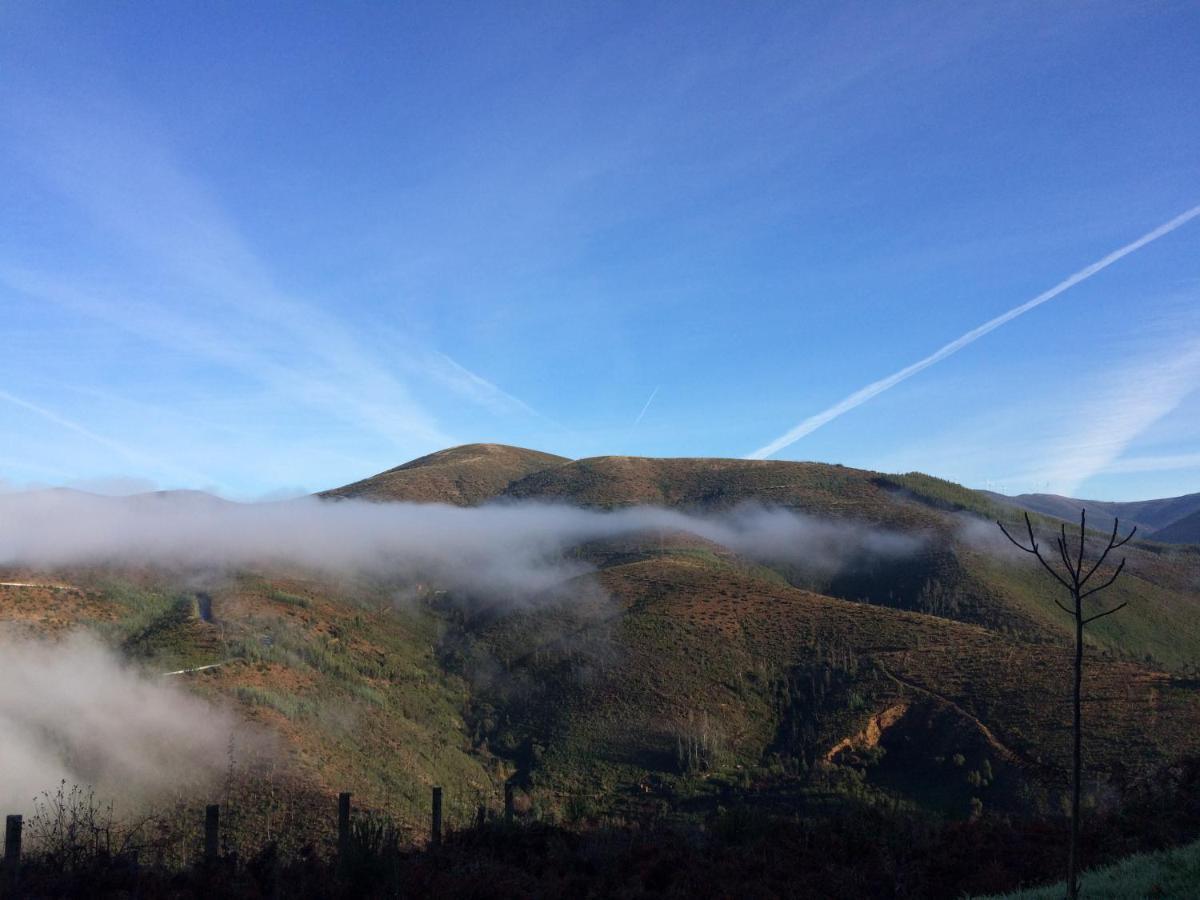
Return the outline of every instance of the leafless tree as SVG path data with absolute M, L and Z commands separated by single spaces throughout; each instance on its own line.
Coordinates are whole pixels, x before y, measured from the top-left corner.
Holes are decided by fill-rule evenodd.
M 1070 608 L 1056 598 L 1055 604 L 1074 619 L 1075 635 L 1073 682 L 1073 759 L 1071 790 L 1071 825 L 1067 882 L 1069 900 L 1077 900 L 1079 893 L 1078 875 L 1079 863 L 1080 806 L 1082 771 L 1081 691 L 1085 626 L 1126 606 L 1128 601 L 1094 614 L 1085 614 L 1084 601 L 1114 584 L 1127 562 L 1124 558 L 1106 580 L 1092 587 L 1087 586 L 1111 552 L 1127 543 L 1137 531 L 1136 526 L 1123 538 L 1118 538 L 1119 519 L 1114 518 L 1113 529 L 1104 549 L 1090 566 L 1086 560 L 1086 510 L 1081 510 L 1080 531 L 1077 552 L 1068 541 L 1066 523 L 1062 524 L 1059 536 L 1055 538 L 1058 557 L 1066 571 L 1060 572 L 1043 556 L 1027 512 L 1025 516 L 1029 543 L 1025 545 L 1013 537 L 1001 521 L 997 523 L 1007 538 L 1020 549 L 1035 556 L 1041 564 L 1070 595 L 1073 604 Z

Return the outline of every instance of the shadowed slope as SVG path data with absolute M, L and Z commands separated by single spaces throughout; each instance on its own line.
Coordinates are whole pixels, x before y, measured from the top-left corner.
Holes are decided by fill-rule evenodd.
M 1200 510 L 1175 522 L 1152 535 L 1154 540 L 1170 543 L 1200 543 Z

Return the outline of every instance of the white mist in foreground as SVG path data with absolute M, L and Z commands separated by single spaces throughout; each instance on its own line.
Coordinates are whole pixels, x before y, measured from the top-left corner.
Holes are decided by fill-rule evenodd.
M 493 597 L 517 598 L 539 592 L 587 568 L 562 556 L 567 549 L 589 541 L 642 534 L 681 532 L 703 538 L 755 559 L 798 565 L 828 573 L 864 556 L 903 556 L 919 547 L 919 539 L 851 523 L 818 519 L 783 510 L 747 506 L 716 515 L 695 515 L 654 507 L 631 507 L 608 512 L 539 503 L 517 503 L 465 508 L 444 505 L 301 499 L 277 503 L 239 504 L 196 493 L 104 497 L 68 491 L 0 495 L 0 565 L 148 564 L 205 568 L 230 568 L 282 564 L 341 573 L 358 572 L 419 577 Z
M 502 603 L 521 604 L 589 568 L 564 552 L 589 541 L 683 532 L 718 544 L 747 557 L 831 573 L 869 557 L 896 557 L 916 551 L 921 540 L 846 522 L 822 520 L 782 510 L 744 507 L 716 515 L 693 515 L 659 508 L 637 507 L 607 512 L 538 503 L 499 504 L 477 508 L 303 498 L 279 503 L 236 504 L 195 492 L 111 497 L 64 490 L 0 495 L 0 564 L 35 568 L 86 565 L 151 565 L 205 572 L 278 565 L 342 574 L 365 573 L 420 579 Z M 0 640 L 0 811 L 28 811 L 34 793 L 52 788 L 62 779 L 131 797 L 146 796 L 209 777 L 224 765 L 233 719 L 161 678 L 148 678 L 127 667 L 95 641 L 79 636 L 60 642 Z
M 226 763 L 226 751 L 234 723 L 232 717 L 163 680 L 148 678 L 122 664 L 118 658 L 94 640 L 81 634 L 56 642 L 0 640 L 0 813 L 31 813 L 34 793 L 54 790 L 63 778 L 70 784 L 97 786 L 97 796 L 119 796 L 124 800 L 168 792 L 177 787 L 197 784 L 216 775 Z

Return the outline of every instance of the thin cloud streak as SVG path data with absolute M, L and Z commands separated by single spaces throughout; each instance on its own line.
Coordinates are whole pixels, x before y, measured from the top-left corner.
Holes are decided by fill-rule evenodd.
M 1189 454 L 1180 454 L 1132 457 L 1117 460 L 1107 465 L 1100 471 L 1105 474 L 1122 474 L 1152 472 L 1177 471 L 1191 469 L 1200 469 L 1200 452 Z
M 372 431 L 399 446 L 455 443 L 403 380 L 396 377 L 396 364 L 380 358 L 348 325 L 277 287 L 269 271 L 207 188 L 177 164 L 149 124 L 108 98 L 109 117 L 90 116 L 59 106 L 55 117 L 40 110 L 23 110 L 36 147 L 29 150 L 29 162 L 36 172 L 148 263 L 191 285 L 196 315 L 171 314 L 163 303 L 102 296 L 111 293 L 10 265 L 4 266 L 3 280 L 19 291 L 91 314 L 122 329 L 244 373 L 296 403 L 314 407 Z M 417 352 L 421 365 L 409 366 L 415 376 L 450 388 L 493 412 L 537 414 L 524 403 L 442 354 Z
M 437 351 L 431 351 L 422 358 L 423 374 L 443 384 L 466 398 L 499 414 L 508 414 L 515 411 L 530 416 L 545 418 L 539 412 L 517 397 L 505 391 L 493 383 L 465 367 L 447 354 Z
M 1033 476 L 1036 481 L 1049 481 L 1060 493 L 1073 494 L 1093 476 L 1110 471 L 1133 441 L 1176 408 L 1196 387 L 1200 374 L 1200 352 L 1195 352 L 1153 371 L 1141 370 L 1139 377 L 1120 385 L 1111 393 L 1082 408 L 1078 417 L 1084 424 L 1080 430 L 1065 435 L 1045 450 L 1043 457 L 1046 461 Z
M 60 427 L 80 435 L 119 454 L 132 462 L 140 464 L 149 464 L 161 471 L 167 471 L 185 475 L 202 483 L 212 481 L 199 473 L 183 469 L 135 449 L 125 444 L 98 433 L 75 421 L 65 417 L 47 408 L 0 389 L 0 400 L 26 410 Z
M 660 386 L 656 386 L 645 403 L 632 425 L 637 426 L 640 422 L 649 408 L 658 393 Z
M 923 359 L 855 392 L 833 406 L 804 420 L 786 433 L 748 455 L 748 459 L 766 459 L 844 414 L 959 351 L 994 330 L 1056 297 L 1146 245 L 1174 231 L 1200 215 L 1199 204 L 1070 276 L 1045 292 L 968 332 Z

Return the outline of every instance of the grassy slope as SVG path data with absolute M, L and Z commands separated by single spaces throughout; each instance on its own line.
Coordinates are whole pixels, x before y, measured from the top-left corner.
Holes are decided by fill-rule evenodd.
M 925 704 L 932 711 L 948 711 L 964 730 L 961 746 L 946 749 L 989 754 L 993 768 L 1007 763 L 1032 773 L 1046 767 L 1061 776 L 1067 757 L 1066 653 L 1059 648 L 1015 642 L 981 628 L 925 615 L 847 602 L 780 586 L 714 559 L 669 554 L 607 569 L 600 576 L 621 609 L 614 612 L 620 656 L 618 662 L 583 688 L 571 684 L 543 699 L 546 706 L 570 711 L 550 726 L 542 738 L 548 748 L 546 765 L 569 791 L 632 780 L 649 771 L 668 779 L 676 769 L 675 752 L 678 737 L 706 722 L 721 746 L 722 770 L 768 765 L 780 724 L 779 692 L 789 672 L 831 669 L 834 678 L 811 739 L 821 753 L 865 728 L 872 716 L 902 703 Z M 1111 663 L 1091 669 L 1086 690 L 1098 700 L 1089 709 L 1089 762 L 1100 769 L 1119 764 L 1133 768 L 1185 749 L 1200 750 L 1200 738 L 1191 731 L 1200 718 L 1197 694 L 1184 683 L 1125 664 Z M 530 664 L 535 682 L 556 683 L 542 676 L 560 664 L 551 646 Z M 975 720 L 983 724 L 999 746 L 989 748 Z
M 489 757 L 471 752 L 462 717 L 469 691 L 464 681 L 445 672 L 435 654 L 443 622 L 420 605 L 396 610 L 383 586 L 337 584 L 286 576 L 242 575 L 218 582 L 201 592 L 210 598 L 214 620 L 206 623 L 198 614 L 198 593 L 167 573 L 90 571 L 58 572 L 52 580 L 79 586 L 69 592 L 0 587 L 0 619 L 16 619 L 22 610 L 43 610 L 18 622 L 24 631 L 40 633 L 82 626 L 93 629 L 149 674 L 217 663 L 221 667 L 179 677 L 199 693 L 239 707 L 248 720 L 267 727 L 283 739 L 281 761 L 286 771 L 327 795 L 350 789 L 363 804 L 388 809 L 413 825 L 424 819 L 429 785 L 445 786 L 448 817 L 466 821 L 480 794 L 493 795 L 503 772 Z
M 1054 606 L 1055 588 L 1033 560 L 1009 548 L 990 521 L 1000 518 L 1014 526 L 1022 523 L 1018 510 L 998 505 L 982 493 L 924 475 L 889 476 L 825 464 L 711 459 L 659 459 L 603 457 L 575 461 L 531 474 L 508 487 L 505 497 L 547 499 L 605 508 L 643 503 L 710 510 L 750 502 L 781 506 L 819 515 L 850 519 L 926 536 L 928 550 L 912 560 L 878 572 L 873 580 L 848 584 L 812 583 L 805 585 L 821 592 L 939 614 L 1031 639 L 1064 640 L 1070 624 Z M 1200 548 L 1145 545 L 1126 547 L 1129 562 L 1125 577 L 1104 600 L 1131 603 L 1122 614 L 1099 621 L 1090 636 L 1096 647 L 1166 666 L 1180 666 L 1200 658 L 1200 616 L 1196 612 L 1200 590 Z M 1048 536 L 1057 529 L 1057 521 L 1034 517 L 1040 532 Z
M 1088 900 L 1132 900 L 1136 898 L 1161 898 L 1165 900 L 1190 900 L 1195 897 L 1200 880 L 1200 842 L 1160 852 L 1132 855 L 1112 865 L 1085 872 L 1081 880 L 1081 895 Z M 1065 882 L 1053 885 L 985 898 L 982 900 L 1058 900 L 1065 895 Z
M 1064 624 L 1046 579 L 1027 556 L 1000 553 L 990 516 L 1006 514 L 979 493 L 921 475 L 891 476 L 820 464 L 608 457 L 574 462 L 513 448 L 473 445 L 426 458 L 329 494 L 469 503 L 497 496 L 551 499 L 602 507 L 647 503 L 712 510 L 751 500 L 925 535 L 927 548 L 914 558 L 859 579 L 806 583 L 795 572 L 772 570 L 695 539 L 627 540 L 580 548 L 599 568 L 600 593 L 586 579 L 568 588 L 588 598 L 502 615 L 483 615 L 449 598 L 391 609 L 389 585 L 336 585 L 285 575 L 241 575 L 210 588 L 216 622 L 200 621 L 195 589 L 180 590 L 169 573 L 66 572 L 51 577 L 80 590 L 0 589 L 0 616 L 37 632 L 88 622 L 153 672 L 231 659 L 224 667 L 187 677 L 197 690 L 227 698 L 283 735 L 292 766 L 324 791 L 353 790 L 364 802 L 388 807 L 415 824 L 422 818 L 427 785 L 444 784 L 451 814 L 466 814 L 477 796 L 496 797 L 500 781 L 513 771 L 542 799 L 644 794 L 676 797 L 723 782 L 757 790 L 785 782 L 800 757 L 813 764 L 847 738 L 852 754 L 878 739 L 895 762 L 871 770 L 879 785 L 911 794 L 950 782 L 945 806 L 960 810 L 967 796 L 987 791 L 965 780 L 988 763 L 1001 779 L 1060 772 L 1065 750 Z M 1092 765 L 1137 767 L 1195 748 L 1200 722 L 1195 685 L 1125 661 L 1091 669 L 1088 748 Z M 1126 577 L 1111 596 L 1132 605 L 1094 629 L 1096 649 L 1175 664 L 1200 657 L 1196 548 L 1133 547 Z M 699 772 L 680 772 L 680 748 L 696 744 L 705 760 Z M 35 580 L 39 573 L 5 573 L 3 580 Z M 869 735 L 886 718 L 887 736 Z

